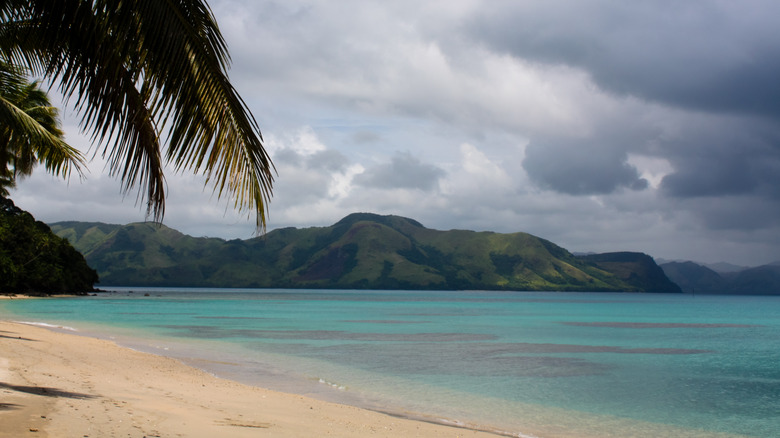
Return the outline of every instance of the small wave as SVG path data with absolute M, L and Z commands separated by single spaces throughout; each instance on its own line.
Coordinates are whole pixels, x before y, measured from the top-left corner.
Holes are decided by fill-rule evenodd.
M 43 327 L 48 328 L 52 328 L 71 331 L 77 332 L 78 330 L 75 328 L 67 326 L 55 325 L 41 322 L 19 321 L 15 321 L 16 323 L 29 325 Z
M 318 378 L 318 382 L 339 390 L 344 391 L 347 389 L 346 386 L 341 385 L 331 382 L 325 380 L 321 378 Z

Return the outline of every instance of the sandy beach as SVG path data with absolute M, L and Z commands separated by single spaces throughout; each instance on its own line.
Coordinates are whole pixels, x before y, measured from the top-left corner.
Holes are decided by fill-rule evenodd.
M 0 321 L 0 437 L 325 437 L 496 437 L 490 433 L 400 418 L 364 409 L 320 401 L 301 396 L 271 391 L 218 378 L 173 359 L 122 348 L 109 341 L 63 333 L 25 324 Z

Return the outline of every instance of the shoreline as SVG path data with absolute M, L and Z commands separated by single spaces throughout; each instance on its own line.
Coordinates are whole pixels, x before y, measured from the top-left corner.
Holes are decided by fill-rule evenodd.
M 470 437 L 483 438 L 514 435 L 484 430 L 411 413 L 407 415 L 369 410 L 246 385 L 221 378 L 172 358 L 121 347 L 111 341 L 61 332 L 27 324 L 0 320 L 0 341 L 3 345 L 0 361 L 0 390 L 3 396 L 0 406 L 0 419 L 4 425 L 0 437 L 15 437 L 33 433 L 39 437 L 76 436 L 176 436 L 195 437 L 228 436 L 233 437 L 256 436 L 291 437 L 321 436 L 356 437 L 370 436 L 381 437 L 413 436 L 422 437 Z
M 140 330 L 116 331 L 100 322 L 77 324 L 56 321 L 57 307 L 40 306 L 55 316 L 51 324 L 41 322 L 38 316 L 22 317 L 12 312 L 0 312 L 0 386 L 0 425 L 0 438 L 22 436 L 141 436 L 189 436 L 339 436 L 348 437 L 369 436 L 468 437 L 508 436 L 518 438 L 646 438 L 660 436 L 676 436 L 682 438 L 727 438 L 748 437 L 740 433 L 698 429 L 526 403 L 472 397 L 470 392 L 448 394 L 450 409 L 438 409 L 433 405 L 413 403 L 422 387 L 409 391 L 411 404 L 404 398 L 383 397 L 384 391 L 394 395 L 393 388 L 383 386 L 384 379 L 340 374 L 345 382 L 353 378 L 363 383 L 347 392 L 358 396 L 334 397 L 295 384 L 302 381 L 294 370 L 305 370 L 306 382 L 316 382 L 319 368 L 276 360 L 252 359 L 255 369 L 252 373 L 234 372 L 246 357 L 207 339 L 179 344 L 178 338 L 159 337 L 157 332 Z M 125 394 L 129 391 L 140 405 L 129 406 L 131 417 L 110 416 L 109 408 L 101 412 L 95 410 L 84 424 L 99 427 L 97 435 L 74 429 L 72 433 L 47 435 L 46 431 L 61 431 L 63 426 L 29 427 L 38 431 L 30 435 L 19 421 L 19 409 L 27 406 L 9 399 L 9 394 L 25 391 L 38 396 L 41 419 L 76 417 L 87 408 L 72 405 L 81 397 L 94 396 L 105 398 L 104 404 L 129 403 Z M 126 425 L 139 417 L 152 424 L 180 421 L 182 425 L 197 424 L 201 425 L 181 433 L 178 428 L 166 429 L 164 434 L 136 425 L 134 434 L 124 429 L 105 429 L 117 420 Z M 89 382 L 108 379 L 110 384 L 100 391 L 83 391 L 84 381 L 66 377 L 84 374 L 86 368 Z M 338 406 L 343 409 L 313 424 L 312 413 L 326 411 L 319 406 Z M 47 392 L 61 405 L 67 401 L 67 409 L 53 410 L 42 405 Z M 201 415 L 171 418 L 170 412 L 194 411 L 207 410 Z M 27 378 L 33 383 L 25 384 L 5 378 L 12 370 L 22 379 Z M 111 376 L 137 384 L 112 387 Z M 4 434 L 5 423 L 20 426 L 19 433 Z M 21 356 L 27 361 L 10 367 L 8 358 Z M 336 385 L 319 378 L 318 389 Z M 48 383 L 58 375 L 69 385 Z M 28 410 L 25 418 L 37 420 L 36 411 Z M 158 362 L 177 371 L 160 372 Z M 29 374 L 31 367 L 54 370 Z M 246 435 L 240 433 L 240 428 L 254 429 L 253 433 Z M 412 425 L 399 432 L 398 422 Z M 39 308 L 33 301 L 17 305 Z M 66 351 L 59 351 L 66 341 L 72 343 Z M 207 425 L 222 426 L 221 430 L 207 429 Z M 170 382 L 179 382 L 180 387 L 170 388 Z M 163 385 L 146 383 L 162 379 Z M 150 406 L 165 407 L 150 410 Z M 78 302 L 67 300 L 63 304 Z

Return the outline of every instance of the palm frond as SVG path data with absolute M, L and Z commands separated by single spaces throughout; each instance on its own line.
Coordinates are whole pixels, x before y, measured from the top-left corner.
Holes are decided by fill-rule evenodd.
M 28 82 L 24 75 L 24 70 L 4 62 L 0 61 L 0 159 L 0 164 L 7 175 L 8 164 L 13 164 L 14 172 L 7 177 L 13 177 L 19 173 L 28 175 L 39 161 L 53 174 L 67 177 L 73 168 L 81 174 L 80 166 L 85 164 L 81 154 L 64 141 L 64 134 L 60 129 L 57 109 L 51 106 L 45 92 L 40 89 L 37 82 Z
M 0 94 L 0 123 L 3 127 L 0 133 L 0 146 L 6 154 L 12 155 L 11 160 L 5 159 L 13 162 L 15 172 L 29 173 L 36 162 L 41 162 L 51 174 L 67 177 L 74 168 L 80 175 L 84 161 L 80 153 L 62 140 L 56 131 L 51 131 L 32 116 Z
M 159 220 L 164 214 L 165 190 L 161 156 L 171 163 L 177 171 L 188 170 L 204 174 L 218 197 L 229 194 L 238 210 L 255 210 L 257 230 L 264 228 L 267 207 L 272 191 L 273 165 L 265 150 L 257 122 L 230 82 L 226 73 L 229 62 L 226 45 L 209 7 L 201 0 L 31 0 L 14 18 L 18 38 L 26 40 L 25 46 L 15 46 L 14 56 L 24 60 L 29 69 L 58 80 L 62 94 L 72 98 L 82 117 L 82 127 L 91 132 L 93 141 L 104 144 L 103 154 L 108 156 L 112 174 L 121 175 L 126 191 L 141 185 L 150 212 Z M 165 131 L 166 149 L 163 153 L 161 131 Z

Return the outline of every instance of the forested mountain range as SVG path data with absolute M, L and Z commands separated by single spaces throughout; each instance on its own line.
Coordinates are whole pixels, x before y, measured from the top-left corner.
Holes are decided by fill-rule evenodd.
M 725 272 L 718 272 L 708 267 L 689 261 L 685 262 L 674 262 L 664 263 L 660 265 L 668 277 L 677 284 L 687 293 L 716 294 L 780 295 L 780 264 L 771 264 L 738 270 L 732 270 Z
M 100 285 L 316 288 L 387 289 L 466 289 L 655 292 L 680 292 L 680 288 L 668 279 L 651 257 L 640 253 L 622 253 L 600 254 L 578 257 L 549 241 L 524 233 L 507 234 L 461 230 L 441 231 L 427 228 L 415 220 L 396 216 L 383 216 L 367 213 L 355 213 L 328 227 L 294 228 L 276 229 L 262 236 L 246 240 L 190 237 L 170 228 L 153 223 L 138 223 L 123 225 L 77 222 L 61 222 L 50 225 L 55 233 L 66 238 L 81 252 L 100 275 Z

